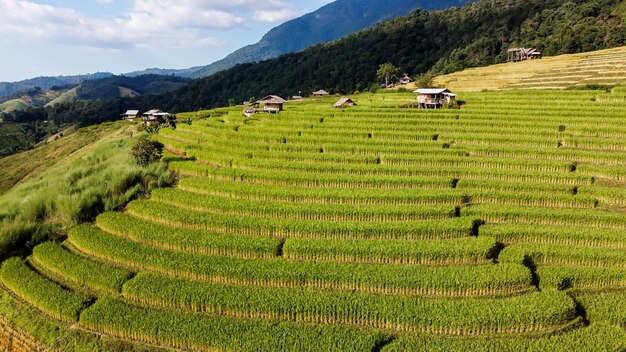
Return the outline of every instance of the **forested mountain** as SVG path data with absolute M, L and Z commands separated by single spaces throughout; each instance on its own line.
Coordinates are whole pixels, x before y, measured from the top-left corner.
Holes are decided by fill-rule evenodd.
M 546 55 L 552 55 L 581 52 L 624 45 L 626 38 L 623 2 L 618 0 L 571 1 L 561 0 L 483 0 L 465 7 L 432 12 L 419 10 L 334 42 L 315 46 L 299 53 L 290 54 L 255 64 L 244 64 L 192 83 L 172 93 L 133 101 L 131 105 L 142 107 L 155 106 L 174 111 L 186 111 L 225 105 L 231 99 L 239 101 L 268 94 L 291 95 L 299 91 L 309 92 L 323 87 L 338 93 L 364 89 L 376 82 L 375 72 L 380 64 L 390 62 L 412 75 L 425 72 L 448 73 L 468 67 L 481 66 L 506 61 L 506 49 L 512 46 L 536 47 Z
M 347 35 L 372 26 L 380 21 L 404 15 L 417 8 L 432 10 L 444 9 L 453 6 L 462 6 L 473 0 L 337 0 L 313 12 L 287 22 L 269 31 L 258 43 L 244 47 L 232 53 L 225 58 L 200 69 L 190 76 L 196 78 L 205 77 L 217 72 L 230 68 L 238 64 L 256 62 L 278 57 L 283 54 L 297 52 L 316 44 L 328 42 L 341 38 Z
M 103 79 L 86 81 L 81 84 L 77 91 L 77 99 L 82 100 L 111 99 L 122 97 L 131 97 L 148 94 L 159 94 L 174 90 L 188 83 L 189 79 L 173 76 L 166 76 L 154 74 L 142 75 L 133 77 L 121 76 L 113 76 Z
M 7 97 L 18 92 L 32 89 L 36 87 L 45 90 L 49 90 L 58 86 L 76 85 L 84 81 L 104 78 L 112 76 L 112 73 L 103 72 L 81 75 L 70 76 L 40 77 L 14 82 L 0 82 L 0 99 Z

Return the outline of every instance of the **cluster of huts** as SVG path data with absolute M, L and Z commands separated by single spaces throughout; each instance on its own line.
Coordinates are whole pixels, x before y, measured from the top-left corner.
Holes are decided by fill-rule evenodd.
M 152 109 L 140 115 L 139 110 L 127 110 L 126 113 L 122 114 L 122 119 L 129 121 L 135 121 L 135 119 L 141 118 L 142 122 L 147 126 L 155 125 L 170 115 L 170 114 L 161 110 L 157 109 Z
M 391 77 L 391 83 L 387 84 L 380 84 L 381 88 L 394 88 L 399 85 L 406 85 L 414 81 L 412 80 L 406 73 L 399 77 L 395 75 Z
M 288 101 L 276 95 L 269 95 L 261 99 L 247 103 L 247 107 L 243 110 L 244 116 L 250 117 L 257 113 L 266 113 L 275 114 L 283 111 L 284 105 Z M 333 106 L 337 108 L 343 108 L 355 106 L 358 104 L 348 97 L 341 97 Z M 319 90 L 312 93 L 313 97 L 325 97 L 331 94 L 324 90 Z M 291 100 L 301 100 L 303 97 L 299 95 L 294 95 Z
M 414 91 L 417 95 L 417 107 L 426 109 L 435 108 L 441 108 L 448 104 L 455 102 L 457 95 L 446 88 L 421 88 Z M 257 113 L 270 113 L 275 114 L 284 110 L 284 105 L 288 101 L 276 95 L 269 95 L 253 102 L 247 103 L 248 107 L 245 108 L 243 112 L 245 116 L 250 117 Z M 336 108 L 346 108 L 355 106 L 358 104 L 349 97 L 342 97 L 332 105 Z M 320 90 L 312 93 L 314 97 L 324 97 L 330 94 L 324 90 Z M 295 96 L 291 99 L 296 100 L 302 99 L 302 96 Z

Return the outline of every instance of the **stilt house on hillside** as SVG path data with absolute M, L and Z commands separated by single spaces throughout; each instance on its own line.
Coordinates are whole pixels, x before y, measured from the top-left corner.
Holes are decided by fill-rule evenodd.
M 344 97 L 340 99 L 334 104 L 335 109 L 336 108 L 343 108 L 355 106 L 357 105 L 351 98 L 347 97 Z
M 154 125 L 158 124 L 160 120 L 164 120 L 166 117 L 170 115 L 170 114 L 161 110 L 157 109 L 152 109 L 142 114 L 142 119 L 144 123 L 148 126 Z
M 321 97 L 329 95 L 330 94 L 326 91 L 322 89 L 323 90 L 320 90 L 312 93 L 316 97 Z
M 129 121 L 133 121 L 134 119 L 139 117 L 139 110 L 127 110 L 126 113 L 122 114 L 122 119 L 128 120 Z
M 541 52 L 536 49 L 532 48 L 511 48 L 507 50 L 508 56 L 508 62 L 516 62 L 528 60 L 541 59 L 542 55 Z
M 273 113 L 278 113 L 283 110 L 283 104 L 287 102 L 287 101 L 280 97 L 275 95 L 269 95 L 265 97 L 250 104 L 251 107 L 245 108 L 243 112 L 245 116 L 249 117 L 256 113 L 260 112 Z M 263 109 L 258 107 L 263 103 Z
M 418 89 L 413 92 L 418 94 L 418 108 L 442 108 L 445 104 L 450 103 L 456 100 L 456 95 L 446 88 L 425 88 L 421 89 Z

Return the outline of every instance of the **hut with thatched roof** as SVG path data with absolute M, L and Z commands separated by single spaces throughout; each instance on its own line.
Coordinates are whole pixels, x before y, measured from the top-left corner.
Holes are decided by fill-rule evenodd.
M 337 101 L 334 105 L 335 108 L 343 108 L 355 106 L 357 105 L 351 98 L 347 97 L 343 97 Z
M 399 84 L 404 85 L 408 84 L 412 82 L 412 79 L 406 74 L 405 74 L 400 78 L 399 79 Z
M 263 112 L 273 113 L 277 113 L 283 110 L 283 104 L 287 102 L 287 101 L 280 97 L 275 95 L 269 95 L 254 102 L 253 105 L 263 104 L 263 108 L 259 110 Z
M 319 90 L 315 92 L 313 92 L 313 95 L 316 97 L 321 97 L 329 95 L 330 94 L 326 91 L 322 89 L 323 90 Z

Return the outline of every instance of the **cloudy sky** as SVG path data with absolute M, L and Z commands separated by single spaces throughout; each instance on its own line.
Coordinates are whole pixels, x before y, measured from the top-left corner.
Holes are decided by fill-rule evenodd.
M 44 75 L 65 75 L 103 71 L 121 73 L 153 67 L 166 68 L 185 68 L 208 64 L 245 45 L 255 43 L 269 30 L 285 21 L 315 10 L 333 0 L 0 0 L 0 43 L 3 49 L 0 58 L 0 81 L 13 81 Z

